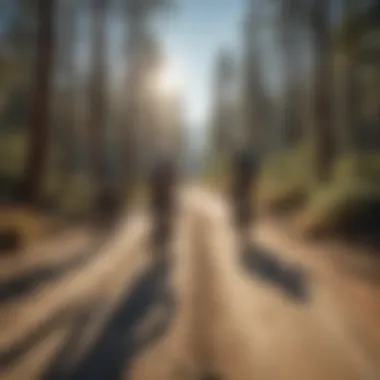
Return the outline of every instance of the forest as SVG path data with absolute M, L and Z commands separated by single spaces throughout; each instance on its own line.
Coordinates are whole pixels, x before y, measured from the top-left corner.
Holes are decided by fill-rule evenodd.
M 107 0 L 66 1 L 50 0 L 2 0 L 0 4 L 0 82 L 0 173 L 2 208 L 1 224 L 7 231 L 10 218 L 37 231 L 47 215 L 67 219 L 93 220 L 94 215 L 112 214 L 142 189 L 147 168 L 158 151 L 166 149 L 178 158 L 187 150 L 180 91 L 165 103 L 166 117 L 158 116 L 164 100 L 152 91 L 152 78 L 166 59 L 156 25 L 181 9 L 180 2 L 152 0 L 137 1 Z M 380 8 L 377 1 L 333 0 L 251 0 L 247 5 L 241 29 L 241 54 L 238 58 L 222 46 L 215 58 L 214 75 L 210 83 L 213 100 L 209 121 L 209 155 L 205 155 L 200 175 L 220 187 L 229 177 L 228 163 L 235 150 L 243 145 L 259 155 L 261 171 L 253 198 L 264 212 L 291 216 L 290 221 L 302 234 L 371 239 L 376 236 L 380 204 L 380 105 L 379 38 Z M 121 25 L 118 61 L 124 61 L 122 73 L 116 74 L 113 64 L 109 34 L 110 25 L 117 22 Z M 273 92 L 268 84 L 275 75 L 281 77 L 279 90 Z M 149 136 L 161 129 L 167 131 L 152 145 Z M 268 59 L 277 60 L 277 66 L 267 64 Z

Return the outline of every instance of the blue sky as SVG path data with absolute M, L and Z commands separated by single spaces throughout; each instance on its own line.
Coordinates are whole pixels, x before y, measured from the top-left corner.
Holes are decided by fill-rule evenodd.
M 181 87 L 184 97 L 186 117 L 190 127 L 201 127 L 207 120 L 207 112 L 211 99 L 212 72 L 216 54 L 220 48 L 227 48 L 233 50 L 238 59 L 240 55 L 239 46 L 241 39 L 241 24 L 244 8 L 244 0 L 178 0 L 178 9 L 170 16 L 166 16 L 162 28 L 162 34 L 164 38 L 164 47 L 170 59 L 179 72 Z

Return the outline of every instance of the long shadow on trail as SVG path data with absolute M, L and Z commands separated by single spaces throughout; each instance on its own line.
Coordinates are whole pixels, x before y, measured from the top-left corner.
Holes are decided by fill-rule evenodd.
M 40 285 L 57 280 L 72 270 L 80 268 L 91 260 L 95 258 L 100 251 L 101 244 L 98 240 L 96 243 L 92 243 L 88 248 L 83 249 L 83 251 L 74 255 L 74 257 L 56 264 L 39 267 L 29 270 L 6 281 L 0 281 L 0 304 L 6 302 L 14 300 L 28 295 L 34 291 Z
M 123 379 L 130 369 L 133 359 L 144 349 L 155 342 L 167 332 L 175 310 L 175 300 L 172 291 L 167 282 L 168 273 L 170 268 L 170 263 L 168 259 L 161 259 L 151 267 L 130 287 L 126 290 L 124 298 L 105 326 L 94 344 L 79 362 L 70 370 L 64 368 L 67 360 L 67 355 L 77 346 L 78 336 L 75 332 L 53 361 L 51 366 L 41 380 L 98 380 L 102 379 L 113 380 Z M 162 309 L 161 318 L 147 331 L 139 332 L 138 328 L 147 316 L 158 308 Z M 78 320 L 79 326 L 72 331 L 80 330 L 84 320 Z
M 260 247 L 248 244 L 243 247 L 240 258 L 242 266 L 252 275 L 258 276 L 263 280 L 279 288 L 289 297 L 298 302 L 307 302 L 309 297 L 308 286 L 308 281 L 306 273 L 300 268 L 283 262 L 277 258 L 274 254 L 267 251 Z

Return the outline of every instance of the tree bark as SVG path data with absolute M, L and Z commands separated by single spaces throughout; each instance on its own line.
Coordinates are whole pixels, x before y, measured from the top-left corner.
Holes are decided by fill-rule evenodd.
M 63 107 L 61 108 L 61 112 L 65 112 L 63 116 L 64 120 L 63 131 L 60 131 L 63 138 L 62 145 L 63 152 L 63 157 L 61 170 L 63 171 L 66 181 L 70 179 L 71 172 L 76 169 L 78 158 L 78 137 L 76 133 L 75 108 L 76 95 L 75 76 L 76 72 L 75 61 L 76 16 L 76 5 L 72 2 L 65 1 L 61 9 L 62 21 L 62 36 L 61 65 L 61 73 L 65 78 L 64 92 L 62 98 Z
M 292 148 L 297 142 L 302 134 L 301 127 L 299 98 L 298 93 L 299 88 L 298 86 L 300 62 L 298 41 L 296 37 L 300 32 L 299 17 L 299 2 L 290 0 L 284 0 L 282 7 L 282 39 L 284 54 L 285 84 L 283 118 L 283 137 L 286 148 Z
M 56 4 L 55 0 L 38 0 L 37 4 L 39 20 L 37 42 L 37 50 L 35 80 L 35 85 L 31 118 L 26 166 L 24 175 L 23 198 L 29 203 L 38 203 L 40 200 L 45 167 L 48 156 L 48 145 L 50 102 L 52 85 L 53 61 L 54 47 L 55 9 Z
M 331 175 L 331 168 L 335 153 L 335 132 L 332 120 L 332 109 L 331 109 L 333 77 L 330 50 L 329 15 L 329 0 L 314 0 L 312 5 L 311 16 L 311 24 L 313 35 L 315 51 L 315 61 L 314 108 L 315 154 L 317 179 L 322 182 L 330 180 Z
M 105 153 L 106 125 L 106 106 L 107 102 L 106 89 L 106 28 L 107 6 L 107 0 L 92 0 L 93 11 L 92 22 L 92 57 L 90 78 L 89 97 L 90 105 L 89 118 L 90 157 L 92 168 L 92 176 L 94 184 L 94 203 L 95 213 L 99 215 L 103 213 L 106 203 L 105 199 L 109 184 L 108 177 L 107 158 Z

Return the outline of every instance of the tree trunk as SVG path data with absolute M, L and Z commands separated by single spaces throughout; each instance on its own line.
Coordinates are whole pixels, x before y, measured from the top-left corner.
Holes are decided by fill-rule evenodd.
M 345 73 L 346 79 L 345 77 L 346 82 L 344 98 L 345 98 L 346 124 L 345 129 L 347 145 L 347 151 L 354 153 L 357 150 L 359 121 L 360 105 L 360 91 L 357 74 L 357 68 L 355 62 L 349 61 L 347 65 Z
M 315 51 L 314 104 L 313 111 L 314 111 L 315 153 L 317 177 L 319 181 L 328 181 L 331 176 L 331 168 L 335 153 L 335 132 L 332 117 L 331 101 L 332 97 L 332 86 L 333 82 L 332 69 L 330 50 L 329 15 L 329 0 L 314 0 L 312 5 L 311 16 L 311 24 L 313 35 Z
M 107 164 L 105 150 L 105 142 L 106 136 L 105 132 L 106 122 L 106 102 L 107 98 L 106 93 L 106 22 L 107 0 L 93 0 L 92 5 L 93 9 L 92 26 L 92 56 L 89 93 L 90 101 L 89 119 L 90 155 L 92 170 L 93 185 L 95 189 L 94 193 L 95 209 L 96 214 L 101 214 L 103 211 L 103 199 L 108 186 L 107 169 Z
M 78 145 L 76 133 L 75 110 L 75 98 L 76 94 L 75 79 L 76 70 L 75 65 L 75 51 L 76 25 L 76 11 L 74 3 L 65 1 L 61 9 L 63 29 L 61 57 L 61 73 L 65 81 L 62 99 L 63 108 L 59 111 L 63 113 L 64 122 L 63 129 L 60 134 L 63 138 L 62 145 L 62 170 L 64 174 L 66 185 L 70 179 L 71 173 L 75 170 L 78 159 Z
M 299 18 L 298 14 L 299 10 L 299 3 L 291 0 L 284 0 L 282 7 L 282 41 L 284 53 L 285 83 L 283 117 L 283 140 L 287 148 L 292 148 L 301 136 L 300 107 L 298 93 L 299 59 L 300 61 L 297 36 L 300 32 Z
M 243 106 L 244 118 L 244 134 L 247 141 L 243 144 L 257 152 L 265 153 L 269 145 L 268 129 L 270 126 L 268 111 L 269 108 L 266 90 L 262 80 L 262 63 L 260 59 L 261 52 L 258 39 L 259 31 L 259 22 L 254 10 L 251 10 L 243 31 L 244 51 L 244 73 L 243 96 L 244 102 Z
M 54 33 L 55 21 L 55 0 L 38 0 L 37 4 L 39 20 L 37 42 L 36 71 L 35 76 L 35 86 L 33 100 L 33 105 L 30 124 L 30 132 L 24 180 L 23 198 L 28 202 L 37 204 L 40 200 L 45 167 L 47 161 L 48 149 L 49 116 L 53 66 Z
M 123 137 L 124 144 L 123 149 L 123 165 L 124 171 L 123 175 L 124 181 L 123 187 L 127 198 L 131 197 L 132 188 L 137 176 L 138 156 L 138 148 L 137 134 L 139 126 L 139 120 L 141 109 L 141 103 L 140 101 L 144 71 L 143 73 L 142 51 L 141 51 L 146 30 L 145 20 L 144 16 L 138 12 L 134 15 L 127 12 L 126 19 L 128 27 L 126 40 L 127 42 L 126 56 L 127 54 L 126 90 L 127 94 L 126 101 L 126 118 L 124 126 Z

